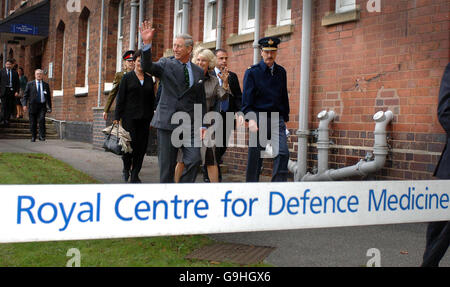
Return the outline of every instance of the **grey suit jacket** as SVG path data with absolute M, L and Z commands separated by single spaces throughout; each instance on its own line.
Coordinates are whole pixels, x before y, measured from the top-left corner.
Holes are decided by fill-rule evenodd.
M 441 179 L 450 179 L 450 63 L 448 63 L 441 81 L 439 96 L 438 107 L 438 118 L 440 123 L 447 134 L 447 141 L 438 163 L 436 167 L 434 175 Z
M 152 56 L 151 49 L 144 50 L 141 59 L 141 63 L 144 71 L 149 73 L 159 78 L 162 84 L 162 89 L 161 94 L 157 108 L 150 125 L 158 129 L 171 130 L 175 129 L 178 125 L 171 124 L 172 115 L 176 112 L 181 111 L 188 113 L 191 118 L 191 125 L 194 125 L 194 104 L 200 104 L 202 109 L 202 119 L 196 119 L 202 121 L 203 117 L 206 112 L 206 103 L 204 87 L 204 77 L 203 70 L 199 67 L 193 64 L 191 66 L 194 79 L 194 85 L 186 90 L 184 82 L 184 67 L 177 59 L 163 58 L 156 62 L 152 62 Z

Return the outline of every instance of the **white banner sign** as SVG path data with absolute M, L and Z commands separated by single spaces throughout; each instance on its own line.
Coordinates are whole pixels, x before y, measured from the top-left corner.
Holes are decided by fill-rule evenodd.
M 125 184 L 103 185 L 0 185 L 0 243 L 17 242 L 139 237 L 170 235 L 220 233 L 334 227 L 438 221 L 450 220 L 449 201 L 449 181 L 366 181 L 360 182 L 237 183 L 203 184 Z

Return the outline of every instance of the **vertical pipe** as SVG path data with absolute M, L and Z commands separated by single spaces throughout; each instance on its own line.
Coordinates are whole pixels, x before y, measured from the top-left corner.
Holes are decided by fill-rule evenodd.
M 182 25 L 182 34 L 189 34 L 189 15 L 190 1 L 188 0 L 183 0 L 183 6 Z
M 105 0 L 102 0 L 101 14 L 100 33 L 100 42 L 99 57 L 98 78 L 98 94 L 97 107 L 101 107 L 101 103 L 102 83 L 102 75 L 103 55 L 103 37 L 104 25 L 103 27 L 104 21 L 104 12 Z
M 3 67 L 5 66 L 7 58 L 7 43 L 5 38 L 5 43 L 3 45 Z M 5 0 L 5 5 L 4 18 L 5 20 L 8 16 L 9 10 L 9 6 L 10 0 Z
M 260 59 L 260 53 L 258 41 L 259 41 L 260 33 L 260 11 L 261 1 L 259 0 L 255 0 L 255 15 L 254 40 L 253 45 L 254 51 L 253 64 L 255 64 L 259 63 Z
M 130 31 L 129 46 L 129 50 L 135 50 L 136 44 L 136 22 L 137 12 L 138 0 L 132 0 L 131 5 L 130 25 Z
M 144 0 L 139 0 L 139 16 L 138 25 L 139 27 L 144 20 Z M 142 47 L 142 40 L 140 32 L 138 35 L 138 49 L 141 49 Z
M 298 167 L 296 177 L 297 182 L 306 174 L 307 158 L 307 138 L 309 134 L 308 125 L 308 120 L 309 94 L 310 72 L 311 29 L 312 15 L 312 0 L 303 0 L 302 23 L 302 32 L 301 55 L 301 69 L 300 90 L 299 113 L 299 128 L 297 132 L 298 140 Z
M 218 4 L 217 21 L 217 25 L 216 46 L 216 50 L 222 48 L 222 40 L 223 22 L 222 17 L 223 19 L 223 0 L 218 0 Z

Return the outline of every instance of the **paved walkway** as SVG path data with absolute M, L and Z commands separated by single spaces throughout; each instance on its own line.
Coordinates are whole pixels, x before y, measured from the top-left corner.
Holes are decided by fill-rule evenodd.
M 276 248 L 267 259 L 267 263 L 280 266 L 365 266 L 370 257 L 366 255 L 369 248 L 377 248 L 381 252 L 381 266 L 398 266 L 411 267 L 420 265 L 424 247 L 426 224 L 420 223 L 416 224 L 405 224 L 372 226 L 281 231 L 220 234 L 209 235 L 214 239 L 221 241 L 266 246 L 272 246 Z M 65 162 L 104 183 L 120 183 L 122 164 L 120 157 L 114 155 L 101 150 L 93 149 L 91 144 L 61 140 L 50 140 L 32 143 L 28 140 L 2 140 L 0 142 L 0 152 L 35 153 L 45 153 Z M 158 183 L 159 173 L 156 157 L 146 156 L 140 176 L 144 183 Z M 441 266 L 450 267 L 450 249 L 442 261 Z M 241 181 L 239 177 L 224 175 L 224 182 L 232 182 Z M 196 180 L 201 181 L 201 176 Z

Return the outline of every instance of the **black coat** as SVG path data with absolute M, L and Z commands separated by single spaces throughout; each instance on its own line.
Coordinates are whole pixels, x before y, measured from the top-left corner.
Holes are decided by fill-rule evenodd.
M 0 96 L 4 97 L 6 90 L 6 85 L 7 87 L 9 81 L 7 73 L 6 68 L 4 68 L 0 70 Z M 18 73 L 15 70 L 11 69 L 12 77 L 12 87 L 13 91 L 12 92 L 13 94 L 17 92 L 18 93 L 20 89 L 20 81 Z
M 447 141 L 435 171 L 434 175 L 441 179 L 450 179 L 450 62 L 446 67 L 441 83 L 439 95 L 438 110 L 438 118 L 440 123 L 446 132 L 447 136 Z
M 41 107 L 41 100 L 39 96 L 38 97 L 36 82 L 35 80 L 34 80 L 27 83 L 26 88 L 24 92 L 24 96 L 22 100 L 22 105 L 26 107 L 29 103 L 29 107 L 30 113 L 37 113 Z M 50 89 L 49 84 L 43 81 L 42 80 L 42 84 L 45 97 L 46 101 L 46 105 L 42 108 L 47 109 L 47 108 L 51 110 L 52 106 Z
M 155 99 L 154 90 L 154 83 L 152 77 L 147 74 L 144 74 L 144 85 L 142 86 L 134 71 L 124 74 L 120 83 L 119 90 L 116 101 L 115 116 L 114 120 L 127 119 L 152 119 L 154 111 L 153 111 Z
M 228 81 L 231 94 L 228 98 L 229 103 L 229 107 L 228 112 L 237 112 L 241 110 L 242 100 L 242 93 L 238 77 L 237 76 L 234 72 L 229 71 Z

